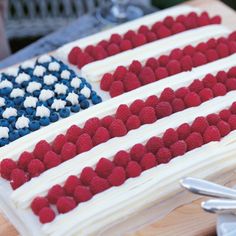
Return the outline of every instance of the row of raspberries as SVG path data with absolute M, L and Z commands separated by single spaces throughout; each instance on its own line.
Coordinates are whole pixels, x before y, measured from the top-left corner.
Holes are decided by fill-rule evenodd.
M 177 74 L 184 71 L 188 71 L 195 67 L 203 65 L 208 63 L 228 56 L 236 52 L 236 31 L 231 33 L 227 38 L 223 37 L 216 39 L 212 38 L 206 42 L 202 42 L 194 47 L 190 45 L 187 46 L 182 49 L 173 49 L 169 55 L 163 55 L 158 58 L 149 58 L 143 66 L 139 61 L 135 60 L 130 64 L 127 68 L 123 66 L 118 66 L 114 72 L 115 73 L 107 73 L 103 75 L 100 85 L 100 88 L 105 91 L 109 91 L 111 97 L 114 97 L 135 89 L 147 84 L 163 79 L 169 76 Z
M 218 96 L 223 96 L 229 91 L 236 90 L 236 67 L 232 67 L 228 72 L 220 71 L 214 76 L 208 73 L 202 80 L 196 79 L 187 87 L 181 87 L 175 91 L 170 88 L 164 89 L 159 97 L 152 95 L 145 100 L 137 99 L 128 106 L 124 104 L 120 105 L 113 116 L 106 116 L 102 119 L 92 118 L 86 121 L 83 129 L 74 124 L 67 130 L 66 134 L 59 134 L 50 145 L 46 140 L 40 141 L 35 147 L 32 153 L 26 151 L 21 154 L 16 162 L 7 158 L 1 162 L 1 176 L 10 181 L 12 188 L 16 189 L 32 178 L 38 176 L 48 169 L 55 167 L 63 162 L 75 157 L 77 155 L 89 150 L 95 146 L 109 140 L 114 137 L 120 137 L 126 135 L 128 131 L 136 129 L 145 124 L 150 124 L 161 118 L 166 117 L 174 113 L 190 107 L 195 107 L 208 100 Z
M 192 124 L 184 123 L 175 129 L 170 128 L 165 131 L 162 137 L 151 137 L 146 144 L 137 143 L 128 151 L 122 150 L 116 153 L 113 159 L 101 158 L 97 163 L 95 168 L 89 167 L 84 168 L 79 176 L 69 176 L 63 185 L 58 184 L 51 187 L 46 196 L 41 196 L 37 197 L 32 201 L 31 206 L 34 213 L 38 215 L 41 223 L 45 223 L 53 221 L 57 214 L 63 214 L 72 210 L 82 202 L 90 200 L 93 196 L 114 186 L 121 186 L 127 179 L 137 177 L 144 171 L 160 164 L 167 163 L 175 157 L 184 155 L 188 151 L 192 150 L 212 141 L 220 141 L 220 139 L 236 129 L 236 102 L 234 102 L 229 109 L 225 109 L 216 114 L 210 114 L 205 117 L 201 116 L 196 118 Z M 57 210 L 53 211 L 52 205 L 55 205 Z
M 106 58 L 127 50 L 138 47 L 153 41 L 173 35 L 187 30 L 192 29 L 211 24 L 221 24 L 221 19 L 219 16 L 209 17 L 208 13 L 204 12 L 198 16 L 195 12 L 192 12 L 187 15 L 180 15 L 174 19 L 172 16 L 168 16 L 162 21 L 156 22 L 150 27 L 143 25 L 139 27 L 137 31 L 131 30 L 127 31 L 124 35 L 112 34 L 109 40 L 105 39 L 101 41 L 96 45 L 90 45 L 83 49 L 78 47 L 74 47 L 70 52 L 68 56 L 68 61 L 72 64 L 76 65 L 80 68 L 89 63 Z

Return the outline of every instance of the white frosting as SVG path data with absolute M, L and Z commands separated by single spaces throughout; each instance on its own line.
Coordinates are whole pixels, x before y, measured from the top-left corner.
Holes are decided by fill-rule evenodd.
M 2 80 L 0 83 L 0 89 L 9 87 L 12 88 L 13 86 L 13 85 L 10 81 L 6 80 Z
M 78 77 L 76 77 L 72 79 L 71 82 L 71 86 L 75 88 L 76 89 L 80 87 L 81 81 Z
M 13 98 L 19 97 L 23 97 L 25 94 L 24 90 L 17 88 L 16 88 L 12 90 L 10 94 L 10 97 Z
M 81 95 L 82 94 L 87 98 L 89 98 L 91 94 L 91 90 L 87 87 L 85 86 L 84 88 L 80 90 Z
M 55 62 L 50 62 L 48 66 L 48 69 L 51 71 L 59 71 L 60 67 L 60 64 L 58 62 L 54 61 Z
M 7 108 L 6 108 L 2 115 L 3 118 L 7 119 L 12 116 L 17 116 L 17 110 L 15 108 L 9 107 Z
M 54 92 L 52 90 L 44 89 L 42 90 L 41 90 L 39 98 L 39 100 L 44 101 L 45 101 L 53 97 L 54 96 Z
M 45 74 L 46 68 L 40 65 L 37 65 L 34 70 L 33 73 L 33 75 L 37 76 L 40 77 L 38 76 L 43 76 L 44 72 Z
M 70 71 L 66 70 L 63 70 L 61 73 L 61 78 L 63 79 L 67 79 L 67 81 L 70 77 Z
M 7 127 L 0 127 L 0 138 L 8 138 L 9 136 L 9 128 Z
M 32 70 L 35 66 L 35 61 L 33 60 L 30 60 L 26 61 L 21 64 L 21 68 L 24 69 L 31 68 Z
M 27 87 L 27 89 L 26 87 L 27 92 L 32 93 L 37 90 L 40 90 L 42 86 L 40 83 L 33 81 L 34 82 L 30 82 Z
M 71 94 L 70 92 L 66 98 L 67 101 L 71 102 L 72 105 L 75 105 L 79 103 L 78 99 L 79 97 L 76 93 L 72 92 Z
M 23 116 L 22 116 L 18 118 L 15 124 L 16 129 L 28 128 L 29 127 L 29 123 L 30 121 L 27 117 Z
M 25 81 L 29 81 L 30 79 L 30 75 L 27 74 L 23 72 L 24 73 L 21 73 L 16 77 L 15 82 L 19 84 L 20 84 Z
M 2 97 L 0 97 L 0 107 L 6 106 L 5 105 L 5 99 Z
M 19 72 L 19 68 L 17 67 L 10 67 L 8 68 L 4 71 L 7 75 L 12 76 L 17 76 L 18 72 Z
M 32 96 L 29 96 L 25 98 L 24 105 L 25 108 L 30 108 L 31 107 L 35 108 L 38 100 L 37 98 Z
M 56 110 L 57 111 L 65 107 L 66 103 L 66 102 L 60 99 L 54 99 L 53 104 L 52 102 L 51 108 Z
M 56 79 L 58 78 L 54 76 L 50 74 L 51 75 L 45 75 L 43 78 L 45 84 L 48 85 L 54 84 L 58 79 Z
M 42 118 L 43 117 L 49 117 L 50 115 L 50 110 L 46 107 L 43 105 L 39 106 L 36 108 L 36 116 L 38 116 Z
M 38 58 L 38 62 L 40 63 L 44 63 L 51 62 L 52 59 L 51 56 L 50 56 L 46 54 L 44 55 L 43 55 Z
M 55 84 L 55 93 L 60 94 L 66 94 L 68 87 L 66 85 L 62 84 Z

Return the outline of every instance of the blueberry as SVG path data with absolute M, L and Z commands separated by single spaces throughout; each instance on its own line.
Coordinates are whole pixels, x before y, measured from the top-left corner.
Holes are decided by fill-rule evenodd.
M 28 115 L 32 115 L 34 112 L 34 108 L 28 107 L 27 109 L 26 107 L 26 112 Z
M 27 128 L 21 128 L 23 129 L 19 129 L 19 134 L 21 137 L 26 135 L 30 133 L 30 130 Z
M 9 142 L 9 140 L 5 138 L 1 138 L 0 141 L 0 147 L 7 145 Z
M 54 98 L 51 98 L 47 100 L 47 105 L 50 106 L 51 106 L 54 100 Z
M 10 87 L 4 87 L 6 88 L 2 88 L 0 94 L 4 96 L 7 95 L 9 95 L 12 90 Z
M 101 97 L 96 95 L 93 95 L 92 98 L 92 103 L 95 104 L 101 103 L 102 101 Z
M 83 94 L 79 94 L 79 102 L 84 101 L 82 100 L 86 100 L 86 98 Z
M 59 113 L 62 118 L 65 118 L 69 116 L 70 114 L 70 112 L 68 108 L 62 108 L 64 109 L 60 109 Z
M 66 99 L 66 95 L 65 94 L 61 94 L 57 96 L 59 100 L 60 99 L 65 100 Z
M 71 112 L 75 112 L 73 113 L 79 112 L 80 108 L 80 106 L 78 104 L 76 105 L 71 106 Z
M 18 116 L 21 116 L 25 114 L 26 112 L 27 114 L 27 109 L 29 108 L 26 108 L 26 110 L 18 110 L 17 112 Z M 31 109 L 32 109 L 32 108 L 31 107 Z
M 13 107 L 14 105 L 14 104 L 13 100 L 6 100 L 6 106 L 9 107 Z
M 80 105 L 82 109 L 85 109 L 89 107 L 89 103 L 88 100 L 84 99 L 84 100 L 80 102 Z
M 55 122 L 58 121 L 59 117 L 57 113 L 56 112 L 52 112 L 50 116 L 51 117 L 49 117 L 51 122 Z
M 39 97 L 40 93 L 40 90 L 36 90 L 33 92 L 33 96 L 38 97 Z
M 46 126 L 50 124 L 50 119 L 47 117 L 43 117 L 40 119 L 40 123 L 42 126 Z
M 0 126 L 4 127 L 8 127 L 9 126 L 9 122 L 5 119 L 1 119 L 0 122 Z
M 8 118 L 9 123 L 15 122 L 16 121 L 16 117 L 14 116 L 12 116 Z
M 38 130 L 40 128 L 40 124 L 39 121 L 31 121 L 29 124 L 29 129 L 32 131 Z
M 15 130 L 15 131 L 10 132 L 9 135 L 9 140 L 12 141 L 13 141 L 19 138 L 20 136 L 18 132 L 18 131 Z
M 27 81 L 23 81 L 21 84 L 22 87 L 25 88 L 28 86 L 29 82 Z
M 19 105 L 24 101 L 24 97 L 15 97 L 17 98 L 13 98 L 15 99 L 13 100 L 15 104 L 15 105 Z

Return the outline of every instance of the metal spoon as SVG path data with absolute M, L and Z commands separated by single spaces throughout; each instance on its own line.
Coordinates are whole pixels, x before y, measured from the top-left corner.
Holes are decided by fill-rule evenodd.
M 213 197 L 231 199 L 235 199 L 236 201 L 236 190 L 234 189 L 233 189 L 213 183 L 209 181 L 204 180 L 190 177 L 188 177 L 181 180 L 180 181 L 181 186 L 182 186 L 187 189 L 191 192 L 197 194 L 205 196 L 209 196 Z

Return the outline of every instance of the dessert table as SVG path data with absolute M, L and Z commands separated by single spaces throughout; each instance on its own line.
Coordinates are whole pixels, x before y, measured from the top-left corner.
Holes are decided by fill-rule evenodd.
M 192 236 L 199 235 L 215 235 L 216 215 L 204 213 L 200 207 L 200 203 L 206 198 L 201 198 L 189 204 L 184 205 L 178 208 L 171 212 L 165 217 L 163 219 L 146 226 L 141 227 L 140 229 L 133 233 L 127 234 L 127 236 L 149 236 L 160 235 L 164 236 L 175 235 L 188 235 Z M 221 15 L 223 20 L 223 24 L 231 28 L 232 29 L 236 29 L 236 13 L 231 9 L 219 1 L 217 0 L 210 0 L 206 1 L 202 0 L 194 0 L 187 3 L 192 6 L 195 6 L 207 11 L 211 14 L 212 13 Z M 0 215 L 0 236 L 3 235 L 14 236 L 18 235 L 17 231 L 11 226 L 9 222 L 5 220 L 3 216 Z M 227 182 L 227 185 L 230 186 L 236 184 L 236 177 L 235 173 L 232 173 Z

